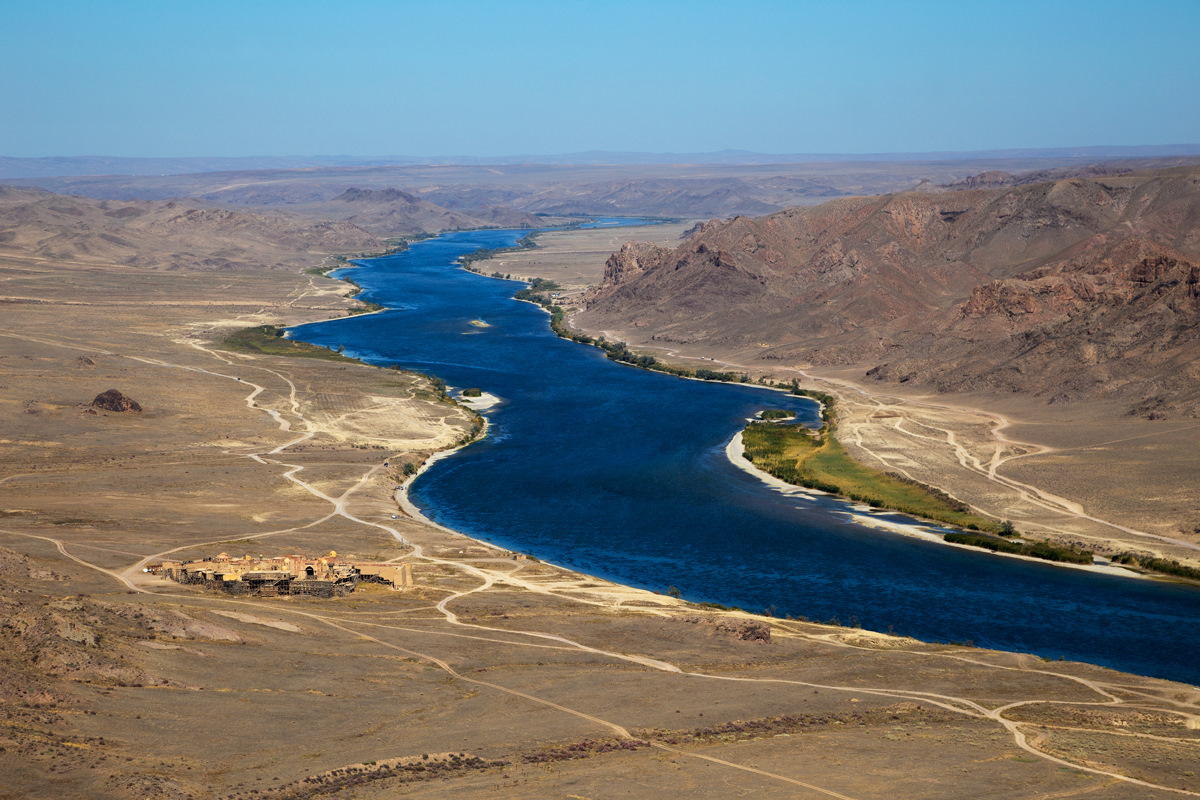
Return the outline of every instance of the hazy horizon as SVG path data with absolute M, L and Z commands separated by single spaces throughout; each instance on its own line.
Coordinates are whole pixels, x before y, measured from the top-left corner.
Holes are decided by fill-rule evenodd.
M 565 154 L 494 156 L 427 156 L 381 155 L 377 156 L 313 155 L 131 157 L 95 155 L 16 158 L 0 155 L 0 182 L 94 176 L 141 176 L 274 171 L 449 168 L 486 169 L 492 168 L 601 169 L 641 168 L 754 169 L 777 167 L 781 170 L 807 165 L 819 171 L 838 164 L 926 164 L 930 165 L 973 164 L 978 172 L 990 169 L 1019 172 L 1042 168 L 1101 162 L 1132 165 L 1145 161 L 1150 169 L 1156 159 L 1183 159 L 1191 163 L 1200 158 L 1200 143 L 1156 146 L 1095 146 L 1091 147 L 921 153 L 824 154 L 769 154 L 730 150 L 707 153 L 643 153 L 604 151 Z
M 1200 138 L 1192 142 L 1112 144 L 1079 144 L 1049 147 L 1008 147 L 920 151 L 877 151 L 769 152 L 733 147 L 704 151 L 657 151 L 598 149 L 572 151 L 504 152 L 478 154 L 454 153 L 415 153 L 279 152 L 268 151 L 236 153 L 227 155 L 199 152 L 158 155 L 129 155 L 99 152 L 60 152 L 18 156 L 0 154 L 0 158 L 16 160 L 36 160 L 100 158 L 118 160 L 222 159 L 330 159 L 361 160 L 395 159 L 452 164 L 493 160 L 509 161 L 527 158 L 552 163 L 549 159 L 572 158 L 588 159 L 595 163 L 604 163 L 603 158 L 612 157 L 625 164 L 628 158 L 684 158 L 697 157 L 729 159 L 742 163 L 742 159 L 766 158 L 771 160 L 821 158 L 841 160 L 864 159 L 876 160 L 934 158 L 1038 157 L 1045 152 L 1060 156 L 1131 158 L 1200 154 Z

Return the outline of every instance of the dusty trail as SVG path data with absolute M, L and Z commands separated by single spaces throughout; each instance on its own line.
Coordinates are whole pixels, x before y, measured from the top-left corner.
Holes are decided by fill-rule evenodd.
M 461 674 L 449 662 L 435 655 L 405 648 L 363 631 L 363 627 L 468 638 L 514 646 L 570 650 L 626 662 L 657 672 L 688 678 L 792 686 L 862 694 L 927 703 L 961 715 L 994 721 L 1011 734 L 1014 744 L 1025 752 L 1055 764 L 1160 791 L 1199 797 L 1200 793 L 1145 782 L 1134 777 L 1080 765 L 1043 752 L 1030 744 L 1020 722 L 1007 719 L 1003 712 L 1030 704 L 1052 702 L 1078 706 L 1129 706 L 1098 681 L 1042 670 L 1026 670 L 948 654 L 935 654 L 991 669 L 1036 672 L 1083 685 L 1104 699 L 1093 702 L 1022 700 L 992 710 L 969 698 L 917 690 L 812 683 L 788 679 L 717 675 L 701 672 L 686 672 L 674 664 L 646 656 L 601 650 L 553 633 L 498 628 L 462 622 L 449 604 L 502 583 L 529 591 L 586 603 L 578 597 L 565 595 L 515 575 L 518 570 L 490 571 L 468 563 L 425 555 L 420 545 L 410 545 L 414 551 L 407 557 L 456 569 L 479 580 L 478 586 L 448 595 L 433 607 L 449 626 L 493 634 L 489 636 L 440 632 L 354 620 L 285 608 L 272 610 L 303 617 L 433 664 L 453 678 L 527 700 L 597 725 L 622 738 L 634 738 L 625 726 L 558 703 L 553 700 Z M 251 389 L 245 399 L 247 408 L 268 413 L 284 434 L 293 432 L 293 423 L 306 429 L 303 434 L 263 453 L 232 453 L 268 466 L 288 467 L 281 476 L 334 507 L 328 514 L 306 525 L 251 535 L 245 538 L 260 538 L 301 530 L 338 516 L 357 524 L 385 531 L 401 543 L 408 544 L 396 527 L 355 517 L 348 507 L 354 495 L 382 469 L 381 464 L 368 468 L 355 484 L 334 498 L 297 477 L 304 467 L 269 458 L 313 437 L 316 432 L 302 413 L 293 381 L 273 370 L 253 365 L 244 366 L 269 373 L 289 385 L 287 418 L 278 410 L 259 405 L 255 399 L 268 388 L 235 376 L 201 368 L 135 356 L 124 356 L 153 366 L 194 371 L 242 383 Z M 0 533 L 51 542 L 64 557 L 113 579 L 131 591 L 198 605 L 213 603 L 258 608 L 251 602 L 151 590 L 132 581 L 145 562 L 200 545 L 193 544 L 144 557 L 121 572 L 106 569 L 71 553 L 60 539 L 0 529 Z M 843 794 L 785 776 L 698 753 L 651 743 L 661 750 L 751 773 L 844 800 L 853 800 Z M 862 650 L 826 635 L 804 633 L 791 629 L 790 635 Z M 1175 702 L 1181 715 L 1200 720 L 1200 715 L 1182 709 L 1200 710 L 1194 703 Z M 193 345 L 209 355 L 231 365 L 226 355 Z M 989 471 L 964 452 L 963 457 L 983 474 Z M 515 641 L 497 636 L 540 640 L 556 644 Z M 617 604 L 596 600 L 591 604 L 612 607 Z M 1142 696 L 1162 703 L 1164 699 L 1142 692 Z M 1084 731 L 1089 729 L 1067 726 L 1066 730 Z M 943 431 L 952 445 L 953 432 Z M 1058 506 L 1070 513 L 1070 503 Z
M 1005 464 L 1016 459 L 1056 452 L 1056 448 L 1010 439 L 1003 432 L 1013 423 L 1003 415 L 977 408 L 914 400 L 870 391 L 851 382 L 834 378 L 814 376 L 801 369 L 788 369 L 815 383 L 831 385 L 844 392 L 858 396 L 872 406 L 894 410 L 897 403 L 932 409 L 970 413 L 989 421 L 993 438 L 997 444 L 986 466 L 955 438 L 953 431 L 937 427 L 925 422 L 919 424 L 942 433 L 945 439 L 923 436 L 900 428 L 898 423 L 893 427 L 911 438 L 937 442 L 951 447 L 962 467 L 1014 492 L 1023 500 L 1052 513 L 1084 520 L 1135 536 L 1158 541 L 1200 552 L 1200 546 L 1187 541 L 1135 529 L 1088 514 L 1082 505 L 1042 488 L 999 474 L 997 470 Z M 860 444 L 863 450 L 891 469 L 896 468 L 879 454 Z M 1019 451 L 1007 456 L 1002 454 L 1007 447 Z

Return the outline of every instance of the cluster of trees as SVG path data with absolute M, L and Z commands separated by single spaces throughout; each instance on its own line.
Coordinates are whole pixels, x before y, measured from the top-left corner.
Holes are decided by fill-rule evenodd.
M 822 429 L 816 438 L 799 424 L 782 424 L 769 420 L 781 418 L 779 414 L 762 413 L 764 421 L 750 422 L 743 431 L 744 456 L 759 468 L 788 483 L 834 494 L 877 508 L 885 508 L 918 517 L 939 518 L 939 509 L 958 514 L 971 514 L 970 507 L 940 490 L 902 476 L 889 473 L 878 476 L 880 480 L 890 480 L 911 486 L 932 501 L 931 506 L 908 506 L 891 500 L 885 503 L 877 497 L 850 490 L 815 476 L 804 468 L 804 457 L 788 457 L 788 452 L 796 453 L 798 444 L 809 453 L 826 445 L 824 435 L 835 427 L 834 397 L 820 391 L 800 388 L 798 381 L 793 380 L 791 394 L 817 399 L 822 405 Z M 996 535 L 952 531 L 944 536 L 945 541 L 983 548 L 996 552 L 1024 555 L 1055 562 L 1091 564 L 1093 555 L 1091 551 L 1054 545 L 1047 542 L 1017 542 L 1008 540 L 1018 534 L 1012 522 L 1007 520 L 995 525 L 969 522 L 964 526 L 970 531 L 986 530 Z M 1169 561 L 1127 553 L 1114 559 L 1122 563 L 1136 563 L 1144 568 L 1200 580 L 1200 570 Z
M 593 339 L 585 335 L 572 333 L 562 325 L 562 332 L 556 331 L 559 335 L 584 344 L 589 344 L 603 349 L 609 359 L 632 365 L 640 368 L 664 373 L 686 378 L 692 378 L 709 381 L 745 383 L 751 382 L 747 374 L 733 371 L 719 371 L 703 368 L 693 370 L 660 362 L 651 355 L 634 353 L 624 342 L 609 342 L 603 337 Z
M 769 474 L 791 484 L 843 496 L 858 502 L 864 502 L 878 508 L 878 503 L 869 498 L 846 493 L 843 488 L 817 478 L 801 468 L 798 460 L 784 457 L 790 445 L 800 444 L 806 449 L 819 448 L 823 443 L 822 439 L 813 437 L 808 431 L 798 424 L 787 425 L 764 421 L 751 421 L 743 430 L 744 457 Z
M 1059 547 L 1046 542 L 1022 543 L 982 535 L 952 532 L 944 536 L 944 541 L 987 549 L 991 551 L 1030 556 L 1049 561 L 1082 564 L 1091 564 L 1093 560 L 1093 552 L 1066 547 Z
M 551 292 L 560 288 L 557 283 L 541 278 L 534 278 L 528 286 L 520 290 L 514 295 L 515 299 L 531 302 L 541 305 L 549 310 L 555 307 L 552 298 L 545 292 Z
M 482 417 L 476 413 L 473 416 L 470 431 L 457 441 L 457 445 L 465 445 L 475 440 L 483 429 L 484 422 Z
M 507 252 L 530 249 L 537 247 L 535 239 L 539 232 L 534 231 L 519 239 L 512 247 L 494 248 L 481 248 L 473 252 L 460 257 L 460 262 L 464 267 L 468 267 L 475 262 L 487 260 Z
M 225 338 L 221 343 L 222 347 L 229 350 L 262 354 L 337 360 L 356 361 L 343 355 L 344 346 L 335 350 L 305 342 L 284 338 L 285 329 L 272 325 L 262 325 L 236 331 Z
M 438 376 L 433 374 L 429 374 L 416 371 L 412 371 L 413 374 L 426 378 L 428 380 L 433 391 L 434 399 L 440 400 L 446 402 L 453 402 L 448 393 L 445 381 Z M 394 364 L 388 368 L 398 371 L 406 371 L 399 365 Z
M 939 489 L 893 472 L 887 472 L 889 476 L 897 481 L 917 488 L 936 498 L 947 507 L 953 511 L 966 514 L 971 512 L 971 507 Z M 1016 532 L 1012 528 L 1012 523 L 1003 523 L 992 531 L 1003 536 L 1015 536 Z M 979 530 L 979 525 L 972 523 L 966 526 L 969 530 Z M 1004 525 L 1009 527 L 1005 530 Z
M 1181 564 L 1177 561 L 1146 555 L 1141 555 L 1130 552 L 1126 552 L 1113 557 L 1113 562 L 1139 566 L 1147 570 L 1200 581 L 1200 569 Z
M 565 312 L 561 305 L 556 304 L 546 292 L 551 292 L 559 288 L 558 284 L 541 278 L 534 278 L 530 285 L 514 294 L 515 299 L 536 303 L 546 309 L 551 315 L 550 327 L 553 332 L 561 338 L 603 349 L 609 359 L 641 368 L 689 378 L 697 378 L 705 380 L 747 383 L 751 380 L 746 374 L 730 371 L 723 372 L 706 369 L 693 370 L 661 363 L 654 356 L 633 352 L 624 342 L 610 342 L 603 336 L 594 338 L 585 334 L 573 331 L 565 324 Z
M 792 379 L 790 394 L 811 398 L 818 401 L 822 405 L 821 418 L 824 426 L 831 428 L 835 425 L 834 400 L 833 396 L 818 390 L 801 388 L 798 379 Z

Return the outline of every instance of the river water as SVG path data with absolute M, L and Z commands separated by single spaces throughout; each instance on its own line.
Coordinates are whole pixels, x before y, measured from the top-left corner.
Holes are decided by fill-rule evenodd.
M 550 332 L 545 311 L 510 298 L 523 284 L 478 276 L 458 268 L 454 259 L 482 247 L 508 247 L 529 231 L 463 231 L 420 242 L 397 255 L 362 262 L 351 274 L 366 290 L 362 298 L 388 307 L 386 311 L 295 328 L 294 337 L 345 351 L 366 361 L 436 374 L 454 388 L 478 387 L 503 399 L 488 412 L 490 435 L 436 464 L 413 483 L 410 498 L 429 518 L 463 533 L 597 576 L 661 592 L 676 586 L 685 598 L 855 625 L 941 642 L 968 641 L 981 646 L 1104 665 L 1200 685 L 1200 590 L 1192 586 L 1108 576 L 951 548 L 861 526 L 849 520 L 849 504 L 834 498 L 780 493 L 728 462 L 724 446 L 756 411 L 786 407 L 815 422 L 815 403 L 764 389 L 679 379 L 610 362 L 600 350 L 559 339 Z

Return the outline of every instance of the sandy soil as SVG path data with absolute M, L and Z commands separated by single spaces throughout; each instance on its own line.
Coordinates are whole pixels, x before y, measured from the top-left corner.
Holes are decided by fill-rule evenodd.
M 553 281 L 560 285 L 564 294 L 573 295 L 599 281 L 603 274 L 604 263 L 610 254 L 619 249 L 622 243 L 632 240 L 652 242 L 667 247 L 678 246 L 682 233 L 694 225 L 695 221 L 638 227 L 604 228 L 545 232 L 536 237 L 538 248 L 506 253 L 494 259 L 478 262 L 474 266 L 486 275 L 496 272 L 510 275 L 515 279 L 527 280 L 538 277 Z
M 394 494 L 405 462 L 419 463 L 467 429 L 469 416 L 405 374 L 333 362 L 231 355 L 208 346 L 222 329 L 259 322 L 293 322 L 343 313 L 348 306 L 337 283 L 290 273 L 171 274 L 153 280 L 96 269 L 57 272 L 52 293 L 12 259 L 0 264 L 12 293 L 39 297 L 40 303 L 6 304 L 0 331 L 0 453 L 0 796 L 72 798 L 529 797 L 825 797 L 856 798 L 1067 797 L 1126 798 L 1199 794 L 1200 689 L 1081 665 L 915 641 L 850 629 L 708 609 L 555 568 L 428 525 L 405 513 Z M 339 600 L 238 599 L 146 576 L 142 566 L 167 555 L 330 551 L 367 559 L 412 561 L 416 588 L 403 593 L 370 586 Z M 142 404 L 141 414 L 87 413 L 86 402 L 113 387 Z M 97 304 L 104 291 L 128 304 Z

